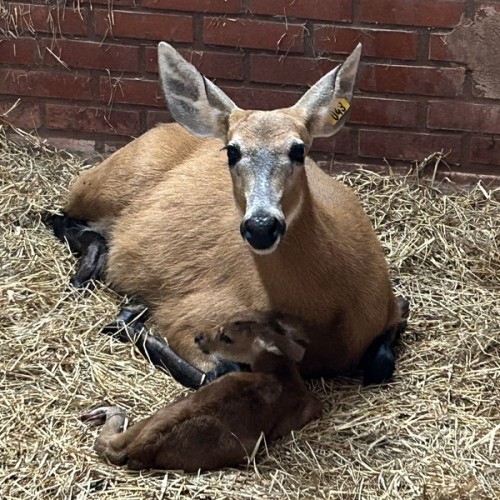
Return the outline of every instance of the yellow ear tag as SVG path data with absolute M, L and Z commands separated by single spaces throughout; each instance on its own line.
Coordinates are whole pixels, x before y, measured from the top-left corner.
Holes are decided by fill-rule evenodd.
M 347 100 L 343 98 L 339 98 L 334 108 L 330 112 L 330 118 L 329 123 L 332 125 L 336 125 L 344 116 L 348 112 L 350 105 Z

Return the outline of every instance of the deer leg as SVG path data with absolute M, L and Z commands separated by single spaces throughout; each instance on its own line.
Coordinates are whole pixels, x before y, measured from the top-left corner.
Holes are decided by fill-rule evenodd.
M 364 373 L 363 382 L 364 385 L 378 384 L 391 380 L 395 369 L 395 356 L 394 347 L 402 332 L 406 329 L 409 312 L 409 301 L 403 297 L 399 297 L 397 301 L 400 314 L 400 322 L 393 327 L 387 330 L 381 335 L 374 340 L 364 355 L 361 364 Z
M 363 385 L 379 384 L 391 380 L 395 369 L 395 357 L 393 348 L 394 338 L 394 330 L 390 329 L 375 339 L 366 352 L 361 363 L 364 375 L 363 380 Z
M 67 241 L 72 252 L 76 254 L 79 258 L 75 275 L 70 279 L 70 284 L 76 288 L 88 287 L 92 280 L 99 280 L 103 277 L 107 261 L 108 250 L 106 241 L 102 235 L 90 229 L 84 221 L 77 220 L 67 216 L 54 215 L 52 218 L 52 226 L 56 237 L 62 241 Z
M 249 371 L 249 366 L 221 359 L 213 370 L 205 373 L 197 369 L 173 351 L 163 337 L 152 334 L 148 331 L 144 323 L 147 309 L 139 304 L 135 303 L 133 305 L 122 308 L 116 321 L 104 327 L 102 332 L 123 343 L 133 342 L 141 354 L 155 366 L 170 374 L 176 381 L 189 388 L 196 389 L 211 382 L 225 374 L 234 371 Z
M 196 389 L 203 385 L 205 374 L 188 363 L 180 357 L 171 349 L 166 341 L 161 337 L 150 333 L 145 326 L 143 317 L 145 308 L 141 310 L 139 305 L 132 309 L 128 308 L 122 308 L 116 321 L 103 328 L 102 332 L 123 343 L 133 342 L 140 353 L 155 366 L 169 373 L 178 382 L 187 387 Z
M 99 407 L 80 417 L 83 422 L 93 426 L 98 426 L 103 425 L 103 429 L 94 444 L 94 448 L 98 454 L 105 457 L 112 463 L 118 465 L 123 465 L 127 462 L 126 448 L 129 441 L 123 438 L 124 425 L 126 421 L 126 411 L 117 406 L 111 406 L 109 407 Z

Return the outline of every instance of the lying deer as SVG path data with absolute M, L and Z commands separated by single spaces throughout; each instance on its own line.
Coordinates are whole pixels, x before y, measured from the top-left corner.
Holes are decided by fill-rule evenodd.
M 159 72 L 170 112 L 178 124 L 161 125 L 147 132 L 92 169 L 82 173 L 72 186 L 63 216 L 54 218 L 55 233 L 81 255 L 78 271 L 73 281 L 77 286 L 105 272 L 108 281 L 118 291 L 137 296 L 150 307 L 155 324 L 168 343 L 156 340 L 149 354 L 170 368 L 178 355 L 191 370 L 175 377 L 187 386 L 199 386 L 202 371 L 214 377 L 228 369 L 223 361 L 198 349 L 193 341 L 197 333 L 224 323 L 233 313 L 244 310 L 269 310 L 298 317 L 306 325 L 312 341 L 300 368 L 304 375 L 323 376 L 347 372 L 361 365 L 365 373 L 365 383 L 377 383 L 391 378 L 394 368 L 393 344 L 395 333 L 403 323 L 402 313 L 408 302 L 397 303 L 393 294 L 383 251 L 370 223 L 352 191 L 322 171 L 307 154 L 315 137 L 332 136 L 342 128 L 349 114 L 361 51 L 360 44 L 342 65 L 327 73 L 292 107 L 270 111 L 242 111 L 220 88 L 205 78 L 171 46 L 162 42 L 158 46 Z
M 115 465 L 126 465 L 132 469 L 181 469 L 186 471 L 209 470 L 242 464 L 252 454 L 262 434 L 269 440 L 274 440 L 302 427 L 311 420 L 320 417 L 322 403 L 309 393 L 298 371 L 297 364 L 304 356 L 306 337 L 296 321 L 267 314 L 253 312 L 239 315 L 224 326 L 194 337 L 197 348 L 203 353 L 250 365 L 251 373 L 236 372 L 230 373 L 184 398 L 167 406 L 122 432 L 122 427 L 126 419 L 125 411 L 116 406 L 98 408 L 82 416 L 82 420 L 90 424 L 104 426 L 95 444 L 96 451 Z

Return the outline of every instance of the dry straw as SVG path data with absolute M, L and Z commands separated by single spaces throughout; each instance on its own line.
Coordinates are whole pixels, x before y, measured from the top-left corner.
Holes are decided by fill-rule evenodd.
M 163 374 L 151 368 L 130 346 L 116 344 L 98 332 L 103 325 L 113 319 L 121 299 L 103 286 L 92 292 L 80 293 L 67 285 L 75 263 L 67 248 L 58 242 L 41 222 L 43 214 L 61 206 L 70 181 L 84 164 L 68 154 L 54 153 L 31 137 L 29 148 L 9 141 L 0 130 L 0 169 L 1 173 L 0 316 L 1 377 L 0 390 L 0 490 L 4 499 L 120 498 L 382 498 L 493 499 L 500 493 L 500 351 L 499 347 L 500 323 L 500 193 L 477 186 L 468 192 L 442 194 L 439 189 L 399 177 L 386 177 L 361 170 L 342 179 L 357 191 L 377 230 L 386 251 L 397 293 L 411 297 L 411 321 L 400 348 L 396 380 L 384 387 L 361 388 L 357 381 L 346 379 L 312 381 L 311 388 L 326 403 L 322 419 L 260 451 L 249 467 L 196 475 L 160 471 L 132 472 L 106 464 L 91 450 L 96 434 L 78 421 L 79 413 L 104 400 L 121 405 L 140 418 L 187 391 Z

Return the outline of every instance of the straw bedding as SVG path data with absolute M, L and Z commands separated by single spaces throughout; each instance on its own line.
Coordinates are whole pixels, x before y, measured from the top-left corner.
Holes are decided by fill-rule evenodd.
M 382 387 L 361 388 L 357 380 L 312 381 L 310 387 L 326 404 L 322 419 L 266 448 L 264 443 L 246 468 L 199 474 L 154 471 L 132 472 L 106 464 L 91 450 L 97 431 L 85 427 L 78 419 L 81 412 L 103 401 L 122 405 L 138 419 L 188 391 L 149 365 L 130 346 L 117 344 L 99 333 L 101 327 L 113 319 L 122 299 L 104 286 L 83 294 L 67 286 L 75 262 L 68 249 L 57 241 L 41 221 L 43 213 L 60 207 L 71 179 L 84 165 L 69 154 L 51 152 L 31 137 L 31 147 L 22 147 L 11 141 L 0 130 L 0 169 L 1 173 L 0 314 L 1 375 L 0 384 L 0 489 L 3 498 L 219 498 L 388 498 L 491 499 L 500 495 L 500 249 L 500 193 L 477 186 L 469 191 L 444 194 L 434 187 L 399 177 L 384 177 L 361 170 L 342 179 L 356 190 L 373 221 L 387 253 L 397 293 L 411 297 L 411 322 L 399 348 L 398 369 L 394 382 Z

